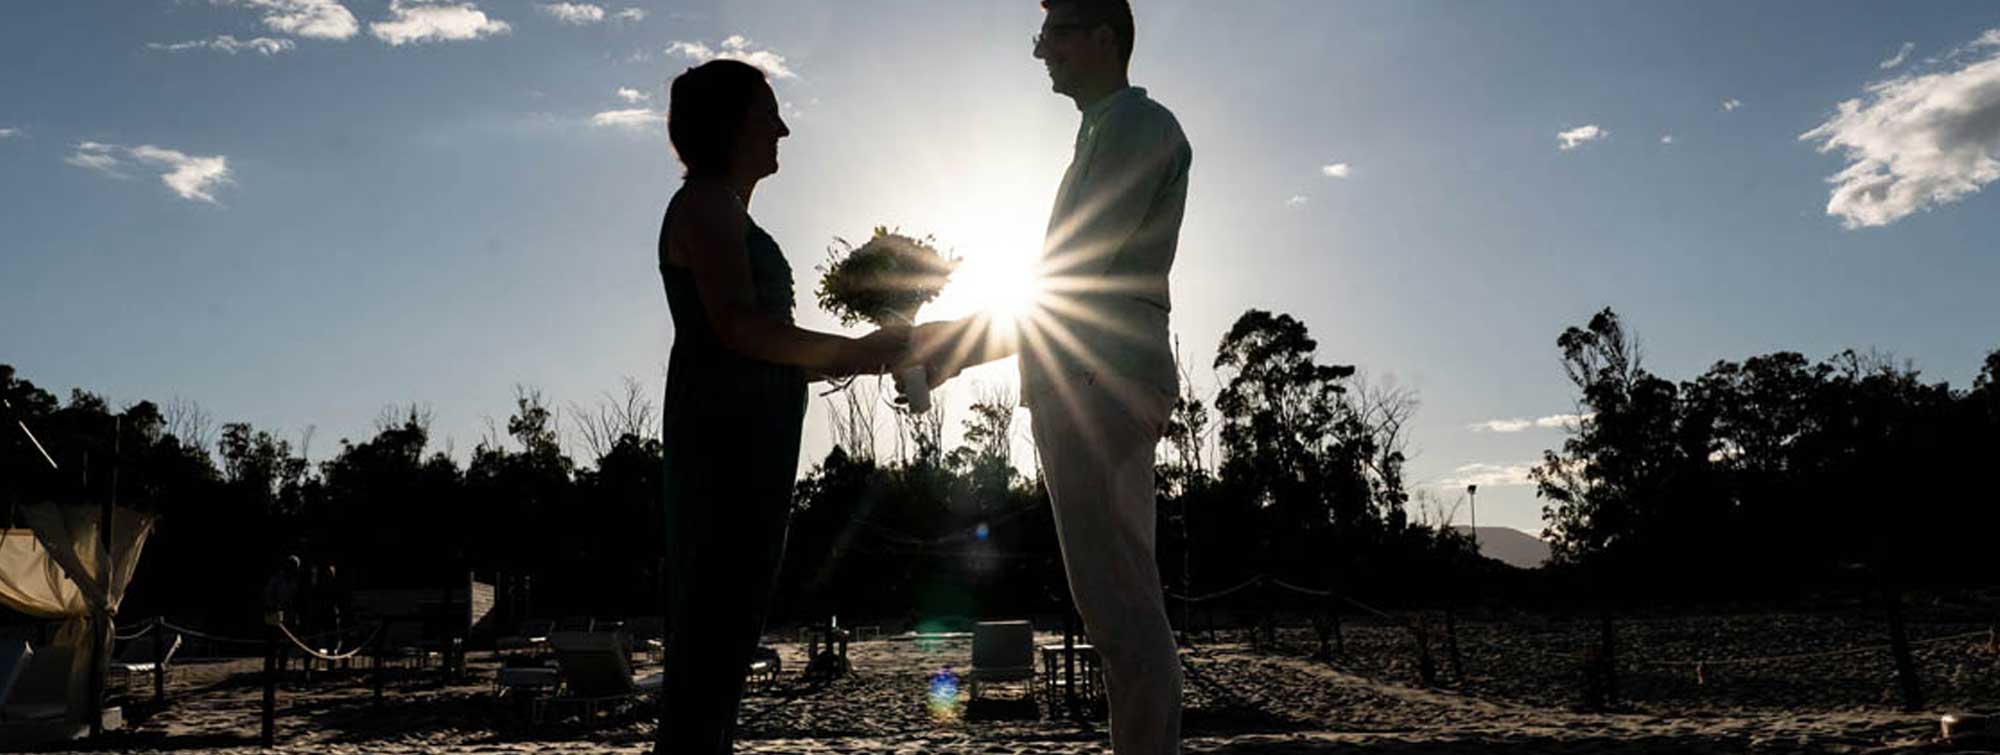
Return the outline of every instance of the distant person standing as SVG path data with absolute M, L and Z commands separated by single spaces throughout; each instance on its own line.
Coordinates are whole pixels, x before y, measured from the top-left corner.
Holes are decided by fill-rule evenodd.
M 1022 403 L 1029 408 L 1072 596 L 1105 666 L 1113 751 L 1119 755 L 1162 755 L 1179 752 L 1182 675 L 1156 563 L 1154 454 L 1179 388 L 1169 333 L 1169 274 L 1176 255 L 1192 159 L 1192 151 L 1174 115 L 1127 79 L 1136 30 L 1128 0 L 1044 0 L 1045 18 L 1033 55 L 1044 63 L 1055 92 L 1071 99 L 1082 114 L 1072 162 L 1061 183 L 1047 229 L 1040 267 L 1041 301 L 1017 324 L 1018 338 L 1003 338 L 985 315 L 921 326 L 912 339 L 936 382 L 968 366 L 1018 353 Z
M 806 330 L 793 324 L 794 284 L 791 268 L 776 241 L 753 221 L 747 211 L 757 184 L 778 171 L 778 141 L 791 133 L 760 70 L 738 61 L 716 60 L 685 71 L 671 84 L 668 131 L 687 176 L 666 209 L 658 246 L 658 263 L 674 328 L 663 411 L 668 626 L 662 712 L 655 751 L 664 755 L 709 755 L 732 752 L 736 717 L 750 658 L 757 646 L 784 548 L 807 402 L 807 385 L 812 376 L 878 373 L 909 363 L 907 327 L 884 329 L 858 339 Z

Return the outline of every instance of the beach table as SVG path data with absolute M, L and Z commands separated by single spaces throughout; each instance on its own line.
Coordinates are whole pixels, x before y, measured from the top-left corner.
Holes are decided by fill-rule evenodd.
M 1077 687 L 1075 691 L 1084 702 L 1095 702 L 1101 693 L 1102 684 L 1100 659 L 1092 644 L 1080 643 L 1067 647 L 1061 643 L 1038 645 L 1044 671 L 1045 693 L 1052 704 L 1056 701 L 1059 692 L 1067 689 L 1068 680 L 1064 672 L 1068 662 L 1065 654 L 1074 655 L 1077 669 Z

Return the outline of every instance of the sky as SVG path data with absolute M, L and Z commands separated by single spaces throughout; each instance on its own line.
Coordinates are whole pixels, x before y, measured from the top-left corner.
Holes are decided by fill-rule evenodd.
M 655 265 L 660 213 L 681 179 L 663 130 L 666 81 L 690 65 L 716 56 L 746 59 L 770 74 L 793 132 L 750 211 L 783 245 L 798 278 L 800 324 L 839 331 L 809 296 L 828 245 L 884 224 L 935 236 L 967 265 L 926 318 L 995 306 L 1035 256 L 1079 119 L 1030 54 L 1042 12 L 1033 0 L 639 0 L 592 3 L 387 0 L 8 0 L 0 10 L 0 361 L 58 395 L 78 386 L 122 402 L 179 398 L 296 441 L 311 427 L 314 461 L 371 435 L 384 406 L 418 404 L 434 412 L 434 446 L 462 457 L 510 413 L 517 386 L 535 387 L 561 407 L 593 405 L 632 376 L 656 397 L 672 335 Z M 1714 363 L 1787 349 L 1820 359 L 1847 348 L 1885 350 L 1961 387 L 2000 340 L 2000 198 L 2000 7 L 1985 3 L 1727 2 L 1404 2 L 1134 0 L 1139 36 L 1131 78 L 1179 117 L 1195 154 L 1174 290 L 1173 324 L 1205 393 L 1217 340 L 1247 308 L 1287 312 L 1310 326 L 1321 357 L 1417 393 L 1410 476 L 1449 504 L 1476 481 L 1479 524 L 1540 530 L 1540 507 L 1524 469 L 1564 439 L 1562 416 L 1578 412 L 1554 339 L 1608 305 L 1639 334 L 1654 373 L 1688 380 Z M 944 391 L 954 428 L 976 392 L 1012 383 L 1011 360 L 974 370 Z M 804 429 L 806 464 L 832 446 L 822 401 Z

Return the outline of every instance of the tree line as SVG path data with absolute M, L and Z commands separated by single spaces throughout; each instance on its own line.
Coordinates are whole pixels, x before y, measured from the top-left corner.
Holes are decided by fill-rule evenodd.
M 1529 577 L 1477 558 L 1435 495 L 1404 475 L 1417 396 L 1349 365 L 1323 361 L 1305 323 L 1285 314 L 1249 310 L 1223 336 L 1210 359 L 1217 389 L 1202 393 L 1186 378 L 1158 454 L 1158 538 L 1162 577 L 1173 594 L 1202 594 L 1263 575 L 1372 600 L 1408 604 L 1566 590 L 1580 574 L 1633 591 L 1773 594 L 1866 567 L 1907 579 L 1981 581 L 1993 573 L 1977 556 L 2000 520 L 1994 492 L 1975 473 L 2000 455 L 2000 351 L 1990 354 L 1969 390 L 1923 381 L 1913 366 L 1849 351 L 1815 363 L 1789 351 L 1717 364 L 1697 378 L 1676 384 L 1647 371 L 1636 339 L 1610 309 L 1559 336 L 1558 356 L 1579 393 L 1581 422 L 1533 471 L 1557 568 Z M 311 430 L 287 438 L 245 423 L 218 423 L 196 403 L 138 401 L 114 408 L 104 397 L 74 388 L 65 401 L 0 364 L 7 423 L 30 426 L 62 466 L 53 470 L 12 426 L 0 444 L 0 494 L 9 502 L 97 503 L 115 491 L 120 504 L 161 515 L 122 612 L 220 628 L 254 626 L 264 580 L 289 555 L 340 588 L 435 587 L 470 570 L 501 582 L 516 614 L 642 616 L 660 613 L 663 573 L 659 409 L 642 382 L 562 413 L 541 393 L 521 389 L 503 426 L 495 422 L 462 462 L 433 442 L 430 413 L 419 405 L 385 408 L 367 440 L 340 439 L 329 457 L 310 462 Z M 1026 436 L 1011 394 L 985 388 L 962 419 L 959 445 L 946 447 L 946 410 L 908 414 L 863 381 L 824 402 L 836 444 L 798 483 L 775 620 L 953 626 L 973 618 L 1062 611 L 1067 596 L 1047 495 L 1015 443 Z

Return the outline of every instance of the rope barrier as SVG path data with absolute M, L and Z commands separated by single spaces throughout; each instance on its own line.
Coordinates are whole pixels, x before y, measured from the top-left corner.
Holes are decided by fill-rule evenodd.
M 160 620 L 156 617 L 142 622 L 137 630 L 127 634 L 115 634 L 114 639 L 121 641 L 135 640 L 145 636 L 156 628 Z
M 1166 596 L 1183 602 L 1194 603 L 1204 602 L 1229 595 L 1255 585 L 1266 579 L 1263 575 L 1256 575 L 1235 586 L 1196 597 L 1189 597 L 1180 595 L 1168 590 L 1163 590 Z
M 327 661 L 336 661 L 350 659 L 363 652 L 382 629 L 383 625 L 377 622 L 368 638 L 349 651 L 342 653 L 327 653 L 308 646 L 287 627 L 282 624 L 277 625 L 283 635 L 296 647 L 303 652 L 317 659 Z
M 1652 661 L 1635 664 L 1642 666 L 1685 668 L 1759 664 L 1842 656 L 1847 655 L 1886 651 L 1892 648 L 1888 643 L 1835 650 L 1769 656 L 1690 661 Z M 1911 647 L 1924 646 L 1974 638 L 1986 638 L 1989 634 L 1988 629 L 1910 642 Z
M 265 641 L 261 639 L 249 639 L 233 638 L 214 635 L 174 624 L 161 619 L 159 623 L 169 629 L 194 638 L 215 642 L 245 645 L 262 645 Z

